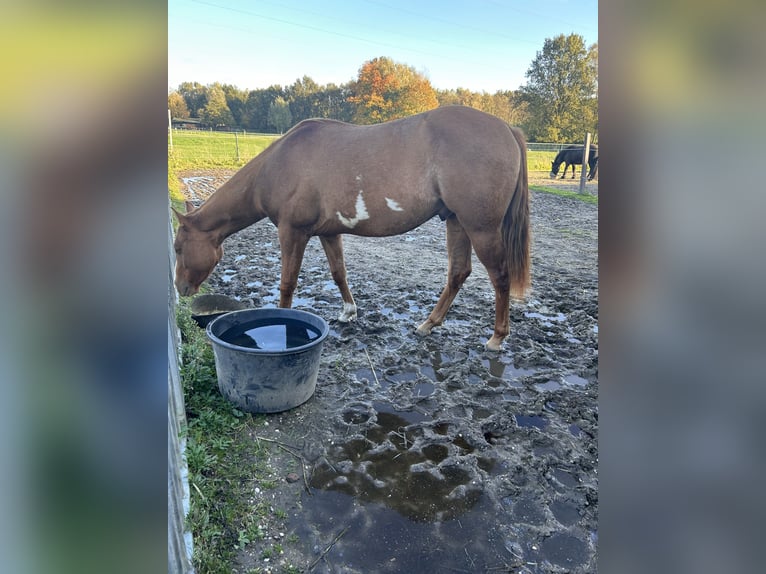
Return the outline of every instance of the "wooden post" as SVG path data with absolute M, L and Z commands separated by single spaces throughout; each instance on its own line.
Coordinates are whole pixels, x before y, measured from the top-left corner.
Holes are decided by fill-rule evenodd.
M 173 151 L 172 128 L 171 110 L 168 107 L 168 123 L 169 143 L 169 147 L 171 154 Z
M 588 161 L 590 153 L 590 149 L 591 133 L 587 131 L 585 138 L 583 153 L 583 157 L 581 175 L 579 189 L 579 193 L 582 194 L 586 193 L 585 189 L 588 172 Z
M 234 132 L 235 138 L 236 151 L 237 161 L 240 161 L 240 156 L 238 144 L 238 135 L 236 131 Z

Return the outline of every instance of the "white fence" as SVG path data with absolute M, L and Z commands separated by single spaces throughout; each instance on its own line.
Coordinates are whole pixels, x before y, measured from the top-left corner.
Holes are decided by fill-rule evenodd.
M 169 292 L 168 297 L 168 574 L 193 574 L 191 533 L 186 529 L 185 518 L 188 512 L 190 499 L 185 452 L 185 440 L 181 431 L 186 424 L 184 403 L 179 368 L 179 336 L 175 316 L 176 295 L 173 284 L 174 260 L 172 225 L 168 209 Z

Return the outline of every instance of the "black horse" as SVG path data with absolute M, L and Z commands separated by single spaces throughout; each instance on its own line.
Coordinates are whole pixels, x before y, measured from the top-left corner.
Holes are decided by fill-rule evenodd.
M 570 165 L 572 166 L 572 179 L 575 179 L 575 165 L 582 165 L 583 151 L 583 146 L 572 145 L 561 150 L 556 156 L 552 163 L 552 167 L 550 175 L 551 179 L 555 179 L 558 173 L 561 163 L 566 164 L 561 178 L 563 180 Z M 598 161 L 598 147 L 591 144 L 588 162 L 589 169 L 588 180 L 592 180 L 597 173 Z

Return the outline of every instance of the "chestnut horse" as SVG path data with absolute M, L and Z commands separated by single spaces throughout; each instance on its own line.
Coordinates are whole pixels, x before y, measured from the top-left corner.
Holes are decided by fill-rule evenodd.
M 405 233 L 437 215 L 446 222 L 449 263 L 446 286 L 429 317 L 415 331 L 422 336 L 430 333 L 433 327 L 441 324 L 459 289 L 471 271 L 471 248 L 486 268 L 495 291 L 495 331 L 485 346 L 498 351 L 509 332 L 509 296 L 522 297 L 529 284 L 530 242 L 526 144 L 522 133 L 494 116 L 468 107 L 449 106 L 377 125 L 358 126 L 327 119 L 311 119 L 300 122 L 231 177 L 197 210 L 187 201 L 187 214 L 176 212 L 179 224 L 175 241 L 176 263 L 175 286 L 182 297 L 194 294 L 222 257 L 222 243 L 227 237 L 266 217 L 277 226 L 281 253 L 280 307 L 290 308 L 306 245 L 311 236 L 319 236 L 344 304 L 338 321 L 347 322 L 356 318 L 357 308 L 346 280 L 342 235 L 387 236 Z

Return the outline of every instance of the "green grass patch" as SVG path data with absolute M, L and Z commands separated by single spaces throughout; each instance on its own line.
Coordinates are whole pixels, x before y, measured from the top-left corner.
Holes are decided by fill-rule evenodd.
M 581 194 L 577 192 L 571 192 L 545 186 L 535 185 L 529 185 L 530 190 L 553 194 L 563 197 L 574 199 L 588 203 L 594 204 L 598 205 L 598 196 L 592 195 L 587 193 L 585 194 Z
M 181 182 L 175 170 L 168 168 L 168 190 L 172 206 L 177 209 L 183 212 L 183 204 L 185 199 L 181 190 Z
M 224 132 L 212 132 L 181 130 L 174 130 L 172 135 L 173 143 L 173 150 L 168 149 L 168 163 L 169 169 L 174 171 L 186 169 L 211 168 L 240 168 L 266 148 L 280 136 L 276 135 L 249 134 Z
M 535 171 L 543 171 L 547 173 L 551 171 L 551 165 L 556 155 L 556 152 L 550 151 L 527 151 L 527 157 L 528 169 L 530 172 Z
M 265 417 L 241 412 L 223 398 L 218 389 L 213 352 L 204 332 L 193 321 L 187 301 L 182 300 L 177 309 L 177 322 L 182 334 L 182 360 L 181 374 L 187 418 L 186 439 L 186 455 L 189 472 L 190 510 L 187 519 L 194 541 L 194 565 L 199 573 L 231 573 L 234 554 L 254 542 L 264 540 L 268 533 L 263 531 L 264 523 L 286 522 L 287 514 L 264 500 L 253 502 L 253 494 L 256 486 L 263 490 L 275 486 L 274 477 L 268 463 L 270 452 L 267 442 L 252 440 L 249 431 L 262 425 Z

